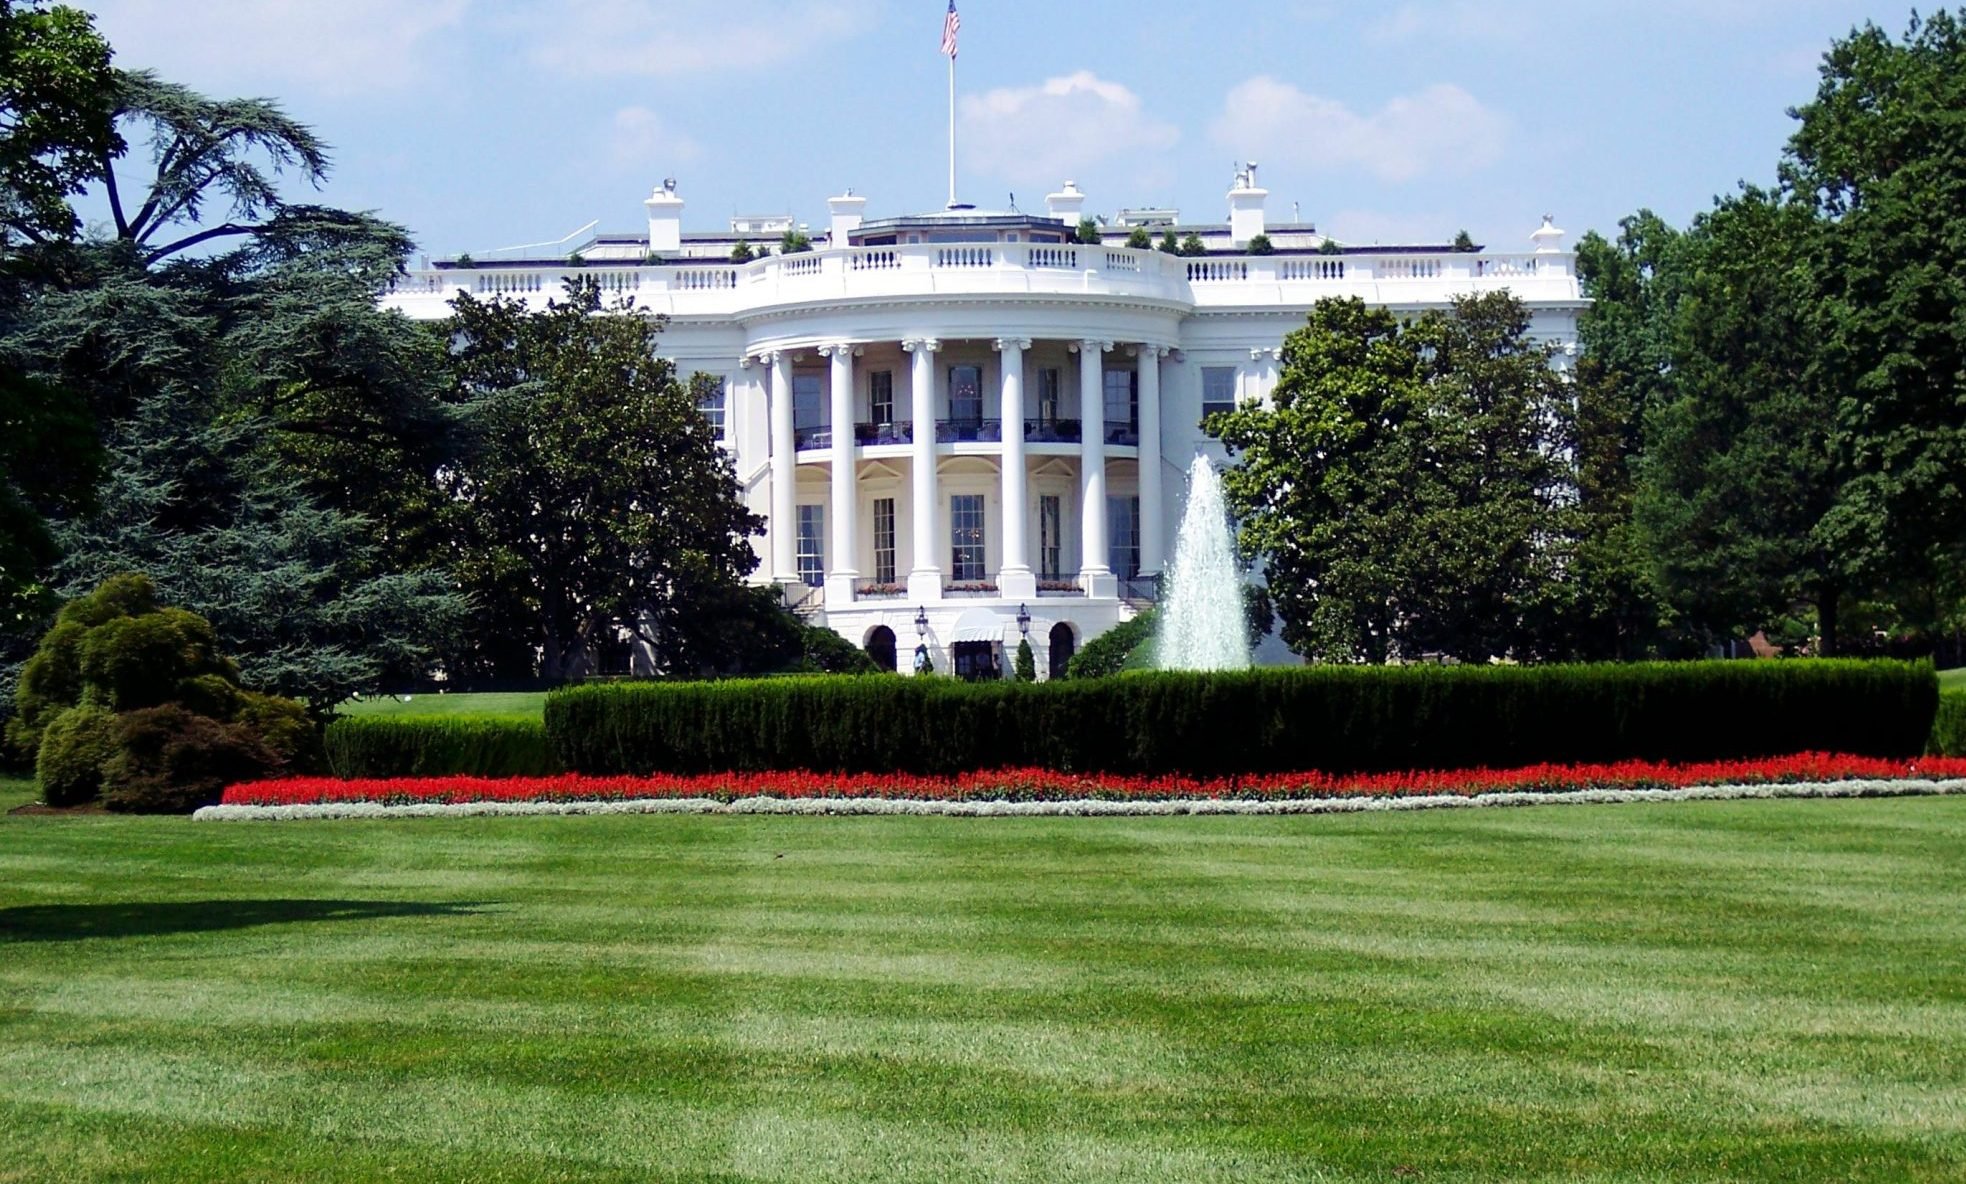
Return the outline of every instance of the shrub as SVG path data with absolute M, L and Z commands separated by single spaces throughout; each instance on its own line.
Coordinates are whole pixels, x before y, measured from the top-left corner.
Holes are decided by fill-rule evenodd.
M 1082 217 L 1078 223 L 1074 233 L 1074 241 L 1080 244 L 1095 245 L 1103 242 L 1103 232 L 1097 221 L 1090 217 Z
M 748 263 L 756 257 L 756 252 L 747 239 L 740 238 L 734 245 L 730 253 L 730 261 L 734 263 Z
M 190 698 L 206 713 L 223 713 L 233 705 L 226 694 L 238 681 L 231 664 L 218 656 L 216 634 L 206 619 L 180 609 L 166 608 L 136 616 L 120 617 L 91 629 L 81 648 L 82 682 L 96 691 L 105 707 L 118 712 L 141 709 Z
M 1322 667 L 1216 674 L 1154 673 L 1031 685 L 920 679 L 788 679 L 754 682 L 588 686 L 555 692 L 546 703 L 546 732 L 562 767 L 587 774 L 788 770 L 946 774 L 1010 765 L 1119 773 L 1179 772 L 1211 777 L 1316 770 L 1331 774 L 1627 760 L 1700 761 L 1823 751 L 1894 757 L 1923 751 L 1937 706 L 1936 680 L 1929 665 L 1897 662 L 1801 661 L 1538 667 Z
M 467 775 L 484 776 L 540 776 L 560 771 L 549 748 L 543 722 L 521 719 L 382 717 L 346 717 L 332 721 L 323 735 L 327 767 L 336 778 Z
M 1191 232 L 1180 241 L 1178 254 L 1185 256 L 1198 257 L 1206 254 L 1206 246 L 1197 234 Z
M 1265 234 L 1259 234 L 1252 237 L 1246 245 L 1247 254 L 1254 256 L 1265 256 L 1275 254 L 1275 248 L 1270 238 Z
M 1137 226 L 1132 228 L 1125 242 L 1127 248 L 1140 250 L 1151 249 L 1153 245 L 1153 239 L 1150 231 L 1145 226 Z
M 267 777 L 282 767 L 279 759 L 246 724 L 225 723 L 172 704 L 123 713 L 115 719 L 115 752 L 106 764 L 102 797 L 111 810 L 134 813 L 183 813 L 220 801 L 226 785 Z
M 115 751 L 115 715 L 96 707 L 79 705 L 65 710 L 46 726 L 39 748 L 36 770 L 46 804 L 58 807 L 76 806 L 94 800 L 101 792 L 105 768 Z
M 803 629 L 801 671 L 807 673 L 862 674 L 881 673 L 881 668 L 868 653 L 848 641 L 834 630 L 821 626 L 805 625 Z
M 1014 673 L 1017 681 L 1023 683 L 1032 683 L 1036 681 L 1036 668 L 1034 652 L 1027 638 L 1020 640 L 1014 662 Z
M 1095 637 L 1073 655 L 1067 666 L 1067 677 L 1071 679 L 1088 679 L 1108 677 L 1135 666 L 1135 658 L 1149 659 L 1156 628 L 1156 614 L 1151 609 Z
M 1934 754 L 1950 756 L 1966 756 L 1966 691 L 1948 691 L 1940 695 L 1933 727 L 1927 750 Z

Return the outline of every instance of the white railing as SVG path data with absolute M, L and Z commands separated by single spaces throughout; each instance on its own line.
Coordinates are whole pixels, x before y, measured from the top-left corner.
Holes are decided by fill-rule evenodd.
M 1290 282 L 1305 281 L 1334 281 L 1346 279 L 1346 261 L 1341 258 L 1319 258 L 1313 259 L 1285 258 L 1278 260 L 1278 275 L 1281 280 Z
M 854 271 L 887 270 L 898 270 L 902 265 L 901 253 L 893 248 L 858 249 L 849 256 L 849 268 Z
M 1191 260 L 1187 264 L 1187 277 L 1190 282 L 1239 282 L 1249 279 L 1249 264 L 1246 260 L 1236 259 L 1214 260 Z
M 1376 259 L 1373 269 L 1375 278 L 1384 279 L 1426 280 L 1440 278 L 1443 273 L 1443 261 L 1436 257 L 1391 257 Z
M 1450 252 L 1325 255 L 1180 257 L 1152 250 L 1070 244 L 903 244 L 767 256 L 747 263 L 677 262 L 567 269 L 563 263 L 432 269 L 403 275 L 393 282 L 390 298 L 432 316 L 459 291 L 539 301 L 558 294 L 568 276 L 590 278 L 609 294 L 633 295 L 641 306 L 660 312 L 730 315 L 749 307 L 851 297 L 944 294 L 1107 294 L 1210 307 L 1305 304 L 1327 295 L 1356 295 L 1368 300 L 1442 303 L 1457 292 L 1509 287 L 1540 301 L 1578 299 L 1573 255 L 1561 253 L 1495 255 Z
M 936 249 L 933 265 L 937 269 L 960 268 L 987 268 L 995 266 L 996 252 L 994 248 L 981 246 L 962 246 L 958 247 L 941 247 Z

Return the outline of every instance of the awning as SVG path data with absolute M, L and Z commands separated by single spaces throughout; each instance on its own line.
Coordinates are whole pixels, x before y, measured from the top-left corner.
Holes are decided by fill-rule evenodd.
M 985 609 L 969 609 L 962 613 L 951 632 L 950 639 L 952 643 L 979 642 L 1000 642 L 1004 638 L 1005 620 L 997 614 Z

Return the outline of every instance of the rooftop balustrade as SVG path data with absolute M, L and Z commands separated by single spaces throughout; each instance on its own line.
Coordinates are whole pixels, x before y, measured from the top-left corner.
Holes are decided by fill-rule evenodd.
M 717 316 L 764 308 L 844 299 L 1003 294 L 1106 296 L 1197 307 L 1307 304 L 1326 296 L 1357 296 L 1379 303 L 1442 303 L 1452 294 L 1509 286 L 1525 299 L 1574 300 L 1579 296 L 1573 254 L 1558 252 L 1512 254 L 1366 251 L 1338 255 L 1176 256 L 1159 251 L 1088 245 L 998 243 L 965 245 L 928 244 L 854 248 L 771 256 L 744 264 L 690 260 L 628 267 L 568 267 L 564 262 L 437 267 L 409 272 L 394 282 L 388 302 L 415 315 L 438 316 L 459 292 L 540 302 L 559 294 L 566 279 L 591 278 L 610 297 L 631 297 L 641 309 L 678 316 Z

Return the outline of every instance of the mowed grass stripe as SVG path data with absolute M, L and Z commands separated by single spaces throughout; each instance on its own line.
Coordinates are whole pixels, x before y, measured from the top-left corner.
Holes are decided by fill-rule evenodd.
M 1957 899 L 1966 802 L 1749 803 L 1394 818 L 1065 820 L 608 818 L 220 827 L 123 818 L 0 820 L 0 1162 L 19 1179 L 524 1179 L 1388 1179 L 1405 1167 L 1428 1179 L 1948 1179 L 1966 1165 L 1966 1008 Z M 59 923 L 79 916 L 119 934 L 66 940 Z M 72 877 L 50 890 L 51 859 Z

